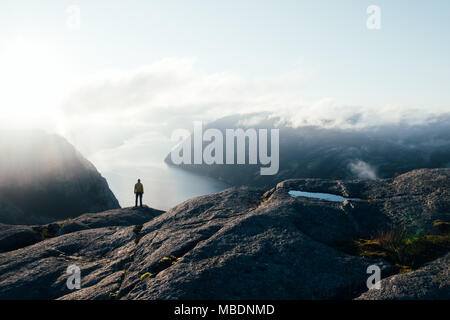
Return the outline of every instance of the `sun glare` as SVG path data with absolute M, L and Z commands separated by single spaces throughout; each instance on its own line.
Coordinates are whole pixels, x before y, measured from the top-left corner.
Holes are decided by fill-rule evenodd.
M 41 41 L 23 38 L 15 38 L 0 44 L 0 119 L 2 126 L 25 127 L 53 122 L 58 115 L 58 108 L 64 96 L 72 83 L 70 65 L 58 51 L 57 46 L 47 44 Z

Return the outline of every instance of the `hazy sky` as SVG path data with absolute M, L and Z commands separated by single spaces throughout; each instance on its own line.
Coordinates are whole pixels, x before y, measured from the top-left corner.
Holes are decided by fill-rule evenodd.
M 339 126 L 356 113 L 363 124 L 372 124 L 382 121 L 420 120 L 428 114 L 450 111 L 450 0 L 414 1 L 317 0 L 313 1 L 231 1 L 171 1 L 55 0 L 31 1 L 1 0 L 0 8 L 0 126 L 41 127 L 61 133 L 85 153 L 120 153 L 122 149 L 159 139 L 162 132 L 168 136 L 173 128 L 183 126 L 190 129 L 190 120 L 210 120 L 230 113 L 267 110 L 277 112 L 296 123 L 320 123 L 325 119 L 334 119 Z M 365 10 L 371 4 L 381 8 L 381 30 L 369 30 L 365 24 L 369 16 Z M 80 8 L 80 29 L 73 24 L 74 9 Z

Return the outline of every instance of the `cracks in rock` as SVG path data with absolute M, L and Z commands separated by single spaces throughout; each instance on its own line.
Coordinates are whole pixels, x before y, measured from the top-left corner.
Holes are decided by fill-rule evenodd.
M 120 298 L 126 296 L 130 292 L 142 281 L 148 278 L 154 278 L 161 272 L 169 268 L 173 265 L 182 260 L 185 255 L 191 251 L 201 243 L 209 239 L 215 235 L 222 227 L 220 226 L 214 226 L 207 229 L 212 232 L 207 232 L 196 239 L 186 244 L 180 248 L 171 252 L 168 256 L 163 257 L 149 267 L 147 272 L 141 275 L 140 279 L 135 281 L 129 286 L 125 288 L 122 288 L 123 283 L 124 279 L 123 278 L 120 284 L 119 289 L 110 296 L 110 298 Z M 124 272 L 124 278 L 129 269 L 131 265 L 132 261 L 128 267 Z
M 264 193 L 261 198 L 261 202 L 259 203 L 258 207 L 264 203 L 270 200 L 270 197 L 273 195 L 276 190 L 276 188 L 273 188 L 269 190 Z
M 124 270 L 121 276 L 118 286 L 117 290 L 114 291 L 109 294 L 109 299 L 111 300 L 115 300 L 119 293 L 121 287 L 125 279 L 126 273 L 127 275 L 128 270 Z
M 274 192 L 275 192 L 276 188 L 273 188 L 268 191 L 264 193 L 263 194 L 262 196 L 258 196 L 254 201 L 252 201 L 253 205 L 254 206 L 250 208 L 246 210 L 245 210 L 240 214 L 238 215 L 240 216 L 244 215 L 256 210 L 266 203 L 270 198 Z
M 135 247 L 125 260 L 124 265 L 123 273 L 117 287 L 117 290 L 115 290 L 109 294 L 109 299 L 111 300 L 115 300 L 118 296 L 122 286 L 125 279 L 125 277 L 135 258 L 135 251 L 139 242 L 141 239 L 143 235 L 141 233 L 143 226 L 144 225 L 135 225 L 133 229 Z
M 187 244 L 179 249 L 172 252 L 171 254 L 178 257 L 182 257 L 192 250 L 201 242 L 205 241 L 209 239 L 217 233 L 222 227 L 220 226 L 212 226 L 206 230 L 205 234 L 202 235 L 197 239 Z
M 143 225 L 136 225 L 135 227 L 134 225 L 133 232 L 135 236 L 135 238 L 134 240 L 136 245 L 137 245 L 142 237 L 141 232 L 141 231 L 143 227 Z

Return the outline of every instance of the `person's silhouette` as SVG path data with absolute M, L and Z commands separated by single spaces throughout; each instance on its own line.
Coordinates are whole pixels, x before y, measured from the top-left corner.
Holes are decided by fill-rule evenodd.
M 135 207 L 139 206 L 138 205 L 138 197 L 140 201 L 140 207 L 142 207 L 142 199 L 144 191 L 144 189 L 143 184 L 142 184 L 140 179 L 138 179 L 138 181 L 135 185 L 134 189 L 135 197 Z

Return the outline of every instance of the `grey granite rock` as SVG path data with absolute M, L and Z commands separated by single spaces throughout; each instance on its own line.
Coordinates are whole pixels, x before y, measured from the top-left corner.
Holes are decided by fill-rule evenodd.
M 380 282 L 380 289 L 371 289 L 356 299 L 361 300 L 446 300 L 450 300 L 450 253 L 438 259 L 415 271 L 403 274 L 394 275 L 385 279 Z
M 61 227 L 56 235 L 61 235 L 82 230 L 112 226 L 121 226 L 140 225 L 163 213 L 163 211 L 144 206 L 142 207 L 134 207 L 110 210 L 98 213 L 90 213 L 84 214 L 75 218 L 59 222 Z
M 425 229 L 433 219 L 449 220 L 448 207 L 449 169 L 415 171 L 393 179 L 370 182 L 322 180 L 289 180 L 268 191 L 248 188 L 232 188 L 219 193 L 199 197 L 186 201 L 163 213 L 147 208 L 134 210 L 130 208 L 85 215 L 65 223 L 54 237 L 24 248 L 0 254 L 0 299 L 335 299 L 351 299 L 357 297 L 368 299 L 424 298 L 446 297 L 445 292 L 448 288 L 448 254 L 409 274 L 393 275 L 394 269 L 388 262 L 352 256 L 338 250 L 335 244 L 339 240 L 371 235 L 376 230 L 393 227 L 415 229 L 419 226 Z M 313 192 L 326 192 L 362 200 L 358 201 L 331 202 L 324 200 L 289 196 L 288 191 L 297 189 Z M 380 266 L 386 289 L 385 293 L 366 292 L 367 268 L 374 264 Z M 73 263 L 81 267 L 81 290 L 71 291 L 65 285 L 67 267 Z M 400 293 L 392 294 L 388 288 L 391 284 L 401 286 Z
M 40 235 L 36 232 L 30 226 L 10 225 L 0 224 L 0 253 L 14 250 L 31 245 L 38 242 L 42 240 Z
M 362 201 L 351 201 L 346 203 L 346 212 L 352 215 L 357 226 L 366 233 L 371 230 L 383 228 L 388 229 L 392 228 L 403 229 L 414 233 L 420 231 L 430 233 L 438 232 L 433 226 L 433 221 L 437 220 L 450 221 L 450 169 L 421 169 L 408 172 L 393 179 L 365 180 L 352 180 L 348 181 L 338 180 L 302 179 L 287 180 L 278 184 L 274 194 L 279 195 L 285 195 L 286 191 L 293 190 L 328 193 L 354 198 L 360 198 Z
M 205 223 L 203 213 L 193 217 L 190 210 L 176 209 L 176 220 L 186 217 L 190 223 L 181 225 L 175 222 L 162 224 L 156 219 L 146 224 L 141 232 L 145 234 L 139 243 L 136 253 L 137 258 L 128 271 L 119 296 L 128 299 L 273 299 L 322 299 L 351 297 L 365 286 L 366 270 L 370 264 L 377 264 L 387 271 L 390 265 L 382 261 L 372 261 L 347 255 L 328 246 L 319 239 L 313 239 L 305 234 L 295 225 L 293 217 L 296 213 L 292 210 L 286 210 L 275 202 L 254 207 L 252 201 L 248 201 L 247 189 L 225 191 L 214 197 L 206 197 L 196 200 L 197 205 L 211 208 L 209 216 L 219 213 L 219 218 L 228 211 L 228 217 L 224 219 L 211 219 Z M 162 257 L 172 255 L 182 259 L 162 270 L 158 270 L 158 263 Z M 147 272 L 156 273 L 155 277 L 139 280 L 139 276 Z M 233 212 L 236 202 L 240 204 L 239 210 Z
M 72 265 L 80 266 L 81 272 L 81 287 L 91 287 L 111 275 L 122 270 L 130 259 L 129 255 L 135 244 L 133 240 L 136 236 L 133 227 L 110 227 L 104 228 L 80 231 L 43 241 L 28 247 L 5 253 L 0 254 L 0 299 L 55 299 L 73 292 L 65 285 L 69 276 L 66 272 L 68 267 Z

